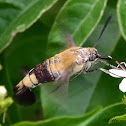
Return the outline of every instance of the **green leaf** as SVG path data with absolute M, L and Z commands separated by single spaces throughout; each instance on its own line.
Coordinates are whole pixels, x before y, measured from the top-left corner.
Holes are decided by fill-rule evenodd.
M 107 0 L 85 0 L 87 1 L 80 0 L 78 1 L 74 0 L 70 0 L 65 3 L 65 4 L 62 8 L 56 19 L 56 21 L 52 28 L 51 33 L 50 31 L 49 42 L 52 43 L 63 42 L 63 37 L 62 39 L 61 32 L 62 28 L 67 30 L 72 36 L 76 42 L 77 45 L 81 45 L 82 46 L 85 41 L 94 30 L 97 25 L 99 22 L 103 14 L 104 10 L 105 9 Z
M 0 4 L 2 8 L 1 9 L 1 22 L 3 22 L 4 26 L 1 27 L 3 27 L 0 33 L 1 33 L 0 38 L 0 52 L 4 50 L 3 49 L 7 47 L 10 43 L 14 37 L 18 32 L 22 32 L 28 28 L 35 22 L 38 20 L 41 15 L 53 5 L 56 1 L 57 0 L 39 0 L 33 1 L 35 0 L 30 1 L 30 0 L 25 3 L 24 0 L 22 4 L 26 4 L 27 5 L 22 8 L 19 8 L 20 5 L 19 6 L 15 5 L 15 1 L 13 5 L 13 3 L 1 2 L 3 4 Z M 7 14 L 6 11 L 6 7 L 7 9 Z M 20 3 L 20 2 L 18 3 L 19 5 Z M 4 15 L 5 14 L 7 15 Z M 10 16 L 11 15 L 13 16 Z
M 99 125 L 106 126 L 108 125 L 108 121 L 112 116 L 120 113 L 124 113 L 125 109 L 124 110 L 124 105 L 120 104 L 117 104 L 110 106 L 98 111 L 98 109 L 97 109 L 94 111 L 84 115 L 85 116 L 77 117 L 67 117 L 53 118 L 48 120 L 37 122 L 22 122 L 12 125 L 13 126 L 25 126 L 23 125 L 28 126 L 53 126 L 57 125 L 62 126 L 92 126 Z M 125 123 L 121 123 L 119 124 L 118 125 L 119 126 L 125 126 Z M 114 125 L 112 126 L 116 126 L 118 124 Z M 117 110 L 119 111 L 116 111 Z
M 126 40 L 126 12 L 125 14 L 126 10 L 126 1 L 124 0 L 118 0 L 117 8 L 117 12 L 119 24 L 120 31 L 125 40 Z
M 33 122 L 25 122 L 17 123 L 11 126 L 18 126 L 29 125 L 27 126 L 31 125 L 32 126 L 32 125 L 36 126 L 43 125 L 41 126 L 48 125 L 60 125 L 60 126 L 69 124 L 69 126 L 77 125 L 83 123 L 85 121 L 87 121 L 87 119 L 92 117 L 94 115 L 99 111 L 101 110 L 101 107 L 98 107 L 98 108 L 83 116 L 79 117 L 67 117 L 53 118 L 48 120 L 37 122 L 31 123 Z

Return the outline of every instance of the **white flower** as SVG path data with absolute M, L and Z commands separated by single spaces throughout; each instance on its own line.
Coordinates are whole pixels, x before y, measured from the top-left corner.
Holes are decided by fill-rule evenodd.
M 126 78 L 124 78 L 119 85 L 119 89 L 123 92 L 125 93 L 126 91 Z
M 7 94 L 7 91 L 5 87 L 4 86 L 0 86 L 0 99 L 4 99 Z
M 110 69 L 109 72 L 110 72 L 109 75 L 113 76 L 111 77 L 120 78 L 124 78 L 119 85 L 120 92 L 121 91 L 125 93 L 126 91 L 126 70 L 124 69 L 125 70 L 121 69 Z
M 117 69 L 112 69 L 108 70 L 101 68 L 100 70 L 108 74 L 113 77 L 118 78 L 123 78 L 123 79 L 119 85 L 119 89 L 123 92 L 125 93 L 126 91 L 126 70 L 124 69 L 119 69 L 117 66 Z
M 120 78 L 124 77 L 125 79 L 126 75 L 126 71 L 125 71 L 121 69 L 110 69 L 109 72 L 110 72 L 109 75 L 116 78 Z

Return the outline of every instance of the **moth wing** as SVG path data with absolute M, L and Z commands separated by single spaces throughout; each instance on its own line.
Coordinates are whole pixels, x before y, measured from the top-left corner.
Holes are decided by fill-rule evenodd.
M 65 39 L 67 46 L 67 48 L 73 47 L 77 47 L 77 46 L 75 42 L 68 32 L 64 32 L 64 34 L 66 41 Z
M 20 87 L 15 87 L 14 89 L 14 93 L 13 98 L 16 102 L 22 105 L 30 105 L 34 103 L 35 103 L 36 99 L 34 94 L 31 89 L 25 86 L 23 86 L 19 91 L 18 88 Z
M 71 72 L 67 71 L 69 72 L 64 72 L 64 74 L 57 79 L 54 83 L 48 84 L 44 87 L 44 91 L 45 89 L 47 93 L 47 97 L 48 95 L 50 99 L 56 103 L 64 105 L 67 103 L 68 93 L 69 80 L 71 75 Z
M 62 25 L 58 24 L 57 25 L 60 30 L 62 34 L 65 39 L 66 45 L 67 43 L 67 48 L 73 47 L 77 47 L 77 46 L 75 42 L 71 36 L 67 28 L 64 28 Z
M 19 73 L 23 76 L 26 76 L 30 70 L 31 69 L 27 66 L 23 66 L 25 67 L 21 67 L 19 72 L 21 72 Z

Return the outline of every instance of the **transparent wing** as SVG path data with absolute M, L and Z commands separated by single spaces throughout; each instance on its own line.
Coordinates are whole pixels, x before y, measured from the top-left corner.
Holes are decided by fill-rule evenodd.
M 68 48 L 73 47 L 77 47 L 77 46 L 73 39 L 68 32 L 64 32 L 65 40 L 66 38 L 66 43 Z
M 46 93 L 47 97 L 48 97 L 53 101 L 59 104 L 62 104 L 63 106 L 66 105 L 68 98 L 68 91 L 69 81 L 71 74 L 71 73 L 72 72 L 68 71 L 66 72 L 55 81 L 54 83 L 50 83 L 46 85 L 46 83 L 43 87 L 44 89 L 42 90 L 46 91 Z
M 59 28 L 61 32 L 61 33 L 65 39 L 65 41 L 67 45 L 68 48 L 73 47 L 77 47 L 77 46 L 70 34 L 67 28 L 64 28 L 62 25 L 58 24 L 57 25 Z

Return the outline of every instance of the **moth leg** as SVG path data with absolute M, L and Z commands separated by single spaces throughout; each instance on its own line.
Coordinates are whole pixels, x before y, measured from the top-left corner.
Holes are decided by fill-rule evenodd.
M 113 73 L 106 69 L 102 68 L 97 68 L 95 69 L 86 71 L 86 73 L 94 72 L 95 71 L 100 70 L 105 73 L 110 75 L 111 74 L 115 75 L 119 77 L 121 77 Z
M 86 73 L 90 73 L 101 69 L 102 68 L 97 68 L 95 69 L 90 70 L 86 71 L 83 71 L 84 75 Z
M 126 67 L 126 63 L 124 62 L 119 63 L 122 64 Z M 119 68 L 121 66 L 119 65 L 116 67 Z
M 114 69 L 117 69 L 117 67 L 106 62 L 102 60 L 98 60 L 98 62 L 100 62 L 106 65 L 107 66 L 108 66 Z
M 119 68 L 106 62 L 102 60 L 98 60 L 94 63 L 96 64 L 100 62 L 106 65 L 107 66 L 108 66 L 114 69 L 118 69 Z M 105 71 L 102 70 L 106 70 L 107 74 L 108 72 L 111 73 L 107 70 L 102 68 L 96 68 L 96 69 L 85 71 L 83 71 L 83 73 L 87 73 L 92 72 L 99 70 L 103 71 L 104 73 Z
M 88 73 L 100 70 L 108 74 L 109 72 L 110 74 L 109 70 L 108 70 L 101 68 L 98 68 L 94 69 L 86 71 L 84 72 Z

